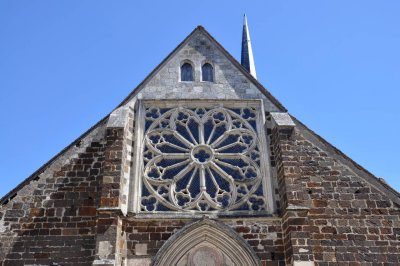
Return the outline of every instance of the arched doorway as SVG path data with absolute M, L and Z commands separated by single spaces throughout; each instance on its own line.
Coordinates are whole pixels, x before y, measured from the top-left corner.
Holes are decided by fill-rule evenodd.
M 249 266 L 260 265 L 260 262 L 251 247 L 235 232 L 230 228 L 218 222 L 207 219 L 204 219 L 185 226 L 173 235 L 158 252 L 152 264 L 154 266 L 168 265 L 175 266 L 227 266 L 225 265 Z

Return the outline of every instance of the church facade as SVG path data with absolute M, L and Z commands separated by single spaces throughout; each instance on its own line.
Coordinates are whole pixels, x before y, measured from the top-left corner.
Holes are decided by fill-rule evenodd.
M 149 74 L 146 78 L 118 107 L 1 199 L 0 212 L 0 265 L 258 265 L 400 265 L 400 194 L 370 173 L 308 128 L 289 113 L 257 80 L 248 27 L 244 20 L 241 63 L 237 62 L 203 27 L 199 26 Z

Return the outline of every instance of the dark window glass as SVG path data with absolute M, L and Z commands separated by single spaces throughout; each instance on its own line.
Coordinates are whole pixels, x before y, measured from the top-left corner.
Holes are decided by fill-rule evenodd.
M 193 67 L 188 63 L 184 63 L 181 67 L 181 81 L 193 81 Z
M 202 67 L 202 80 L 204 81 L 208 81 L 212 82 L 214 81 L 213 76 L 213 68 L 211 64 L 207 63 L 205 63 Z

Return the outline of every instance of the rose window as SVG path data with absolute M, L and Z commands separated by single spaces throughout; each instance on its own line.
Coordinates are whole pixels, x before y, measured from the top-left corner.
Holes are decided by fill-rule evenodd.
M 224 211 L 239 210 L 256 211 L 265 210 L 266 206 L 262 175 L 260 169 L 260 158 L 259 141 L 257 131 L 257 113 L 255 107 L 237 108 L 170 108 L 148 107 L 145 110 L 145 134 L 143 146 L 143 161 L 144 169 L 142 179 L 141 211 Z

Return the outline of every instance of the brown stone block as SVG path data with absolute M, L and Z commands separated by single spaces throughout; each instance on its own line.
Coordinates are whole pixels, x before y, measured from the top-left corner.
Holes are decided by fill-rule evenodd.
M 42 208 L 32 208 L 31 207 L 29 216 L 32 217 L 39 217 L 44 216 L 44 209 Z
M 136 231 L 140 233 L 144 233 L 148 232 L 148 227 L 146 226 L 139 226 L 135 227 Z
M 320 187 L 321 185 L 321 183 L 312 182 L 308 182 L 307 185 L 307 187 L 311 188 Z
M 277 248 L 275 247 L 274 246 L 274 241 L 272 240 L 262 240 L 261 239 L 260 244 L 266 248 L 271 248 L 275 250 Z
M 313 208 L 309 210 L 309 214 L 311 215 L 315 215 L 315 216 L 324 214 L 325 213 L 325 209 L 323 208 Z
M 94 159 L 88 158 L 84 158 L 83 160 L 82 158 L 82 163 L 87 165 L 91 165 L 94 161 Z
M 19 202 L 14 202 L 12 206 L 12 209 L 21 209 L 23 207 L 23 203 Z M 0 220 L 2 217 L 1 212 L 0 214 Z
M 108 198 L 103 197 L 102 199 L 101 197 L 100 203 L 101 207 L 117 207 L 118 205 L 118 198 L 114 197 L 116 198 L 110 198 L 106 197 Z
M 54 192 L 56 193 L 52 193 L 50 196 L 50 199 L 64 199 L 65 193 L 63 192 Z
M 51 229 L 50 231 L 50 235 L 61 235 L 61 229 Z
M 86 235 L 91 233 L 91 230 L 87 228 L 80 228 L 79 230 L 78 228 L 79 235 Z
M 339 206 L 342 208 L 350 208 L 351 206 L 351 201 L 346 201 L 340 200 L 339 202 Z
M 77 173 L 77 177 L 88 177 L 89 176 L 89 172 L 85 171 L 78 171 Z
M 302 225 L 306 224 L 306 218 L 290 218 L 288 221 L 289 224 L 292 225 Z
M 79 210 L 79 215 L 82 216 L 95 216 L 97 212 L 96 208 L 94 207 L 80 207 Z
M 249 240 L 246 242 L 248 242 L 250 246 L 255 247 L 256 247 L 260 244 L 260 240 Z
M 320 231 L 319 232 L 319 227 L 317 226 L 303 226 L 303 230 L 313 233 L 319 233 Z
M 371 213 L 375 215 L 388 215 L 389 213 L 390 212 L 386 209 L 371 209 Z
M 71 235 L 77 235 L 78 233 L 78 229 L 66 228 L 68 229 L 62 229 L 62 235 L 68 236 Z
M 138 241 L 149 241 L 149 234 L 137 234 L 133 233 L 135 234 L 130 234 L 129 237 L 130 240 L 135 241 L 135 240 Z
M 34 229 L 35 225 L 36 224 L 30 223 L 24 223 L 22 224 L 21 225 L 21 229 Z
M 161 227 L 156 227 L 155 230 L 155 232 L 166 232 L 166 227 L 159 226 Z
M 54 172 L 53 176 L 56 177 L 61 177 L 65 176 L 65 171 L 57 171 L 55 172 Z
M 337 231 L 336 228 L 327 226 L 328 227 L 323 227 L 321 230 L 322 233 L 336 234 Z
M 237 227 L 235 228 L 236 232 L 241 233 L 248 233 L 250 232 L 250 228 L 248 227 L 242 226 Z
M 79 153 L 79 158 L 93 158 L 93 153 L 81 153 L 80 155 Z
M 325 234 L 313 234 L 313 238 L 316 239 L 325 239 L 326 238 Z
M 45 214 L 46 217 L 53 217 L 55 214 L 55 209 L 53 208 L 49 208 L 51 209 L 46 209 Z
M 161 236 L 162 240 L 167 240 L 171 237 L 172 233 L 162 233 L 162 238 Z
M 39 235 L 49 235 L 49 229 L 40 229 L 39 231 Z
M 243 234 L 243 238 L 246 239 L 257 239 L 258 237 L 258 235 L 256 234 Z
M 150 233 L 150 240 L 162 240 L 162 234 L 160 233 Z
M 392 228 L 381 228 L 379 229 L 381 234 L 392 234 Z
M 328 205 L 326 200 L 319 200 L 316 199 L 312 200 L 312 202 L 313 206 L 318 208 L 321 207 L 327 207 L 327 205 Z
M 37 259 L 46 259 L 50 257 L 50 254 L 48 253 L 36 253 L 32 255 L 34 256 L 33 257 Z
M 102 219 L 98 219 L 97 224 L 99 226 L 106 226 L 115 225 L 117 223 L 116 219 L 110 218 L 106 219 L 108 218 L 100 218 Z

